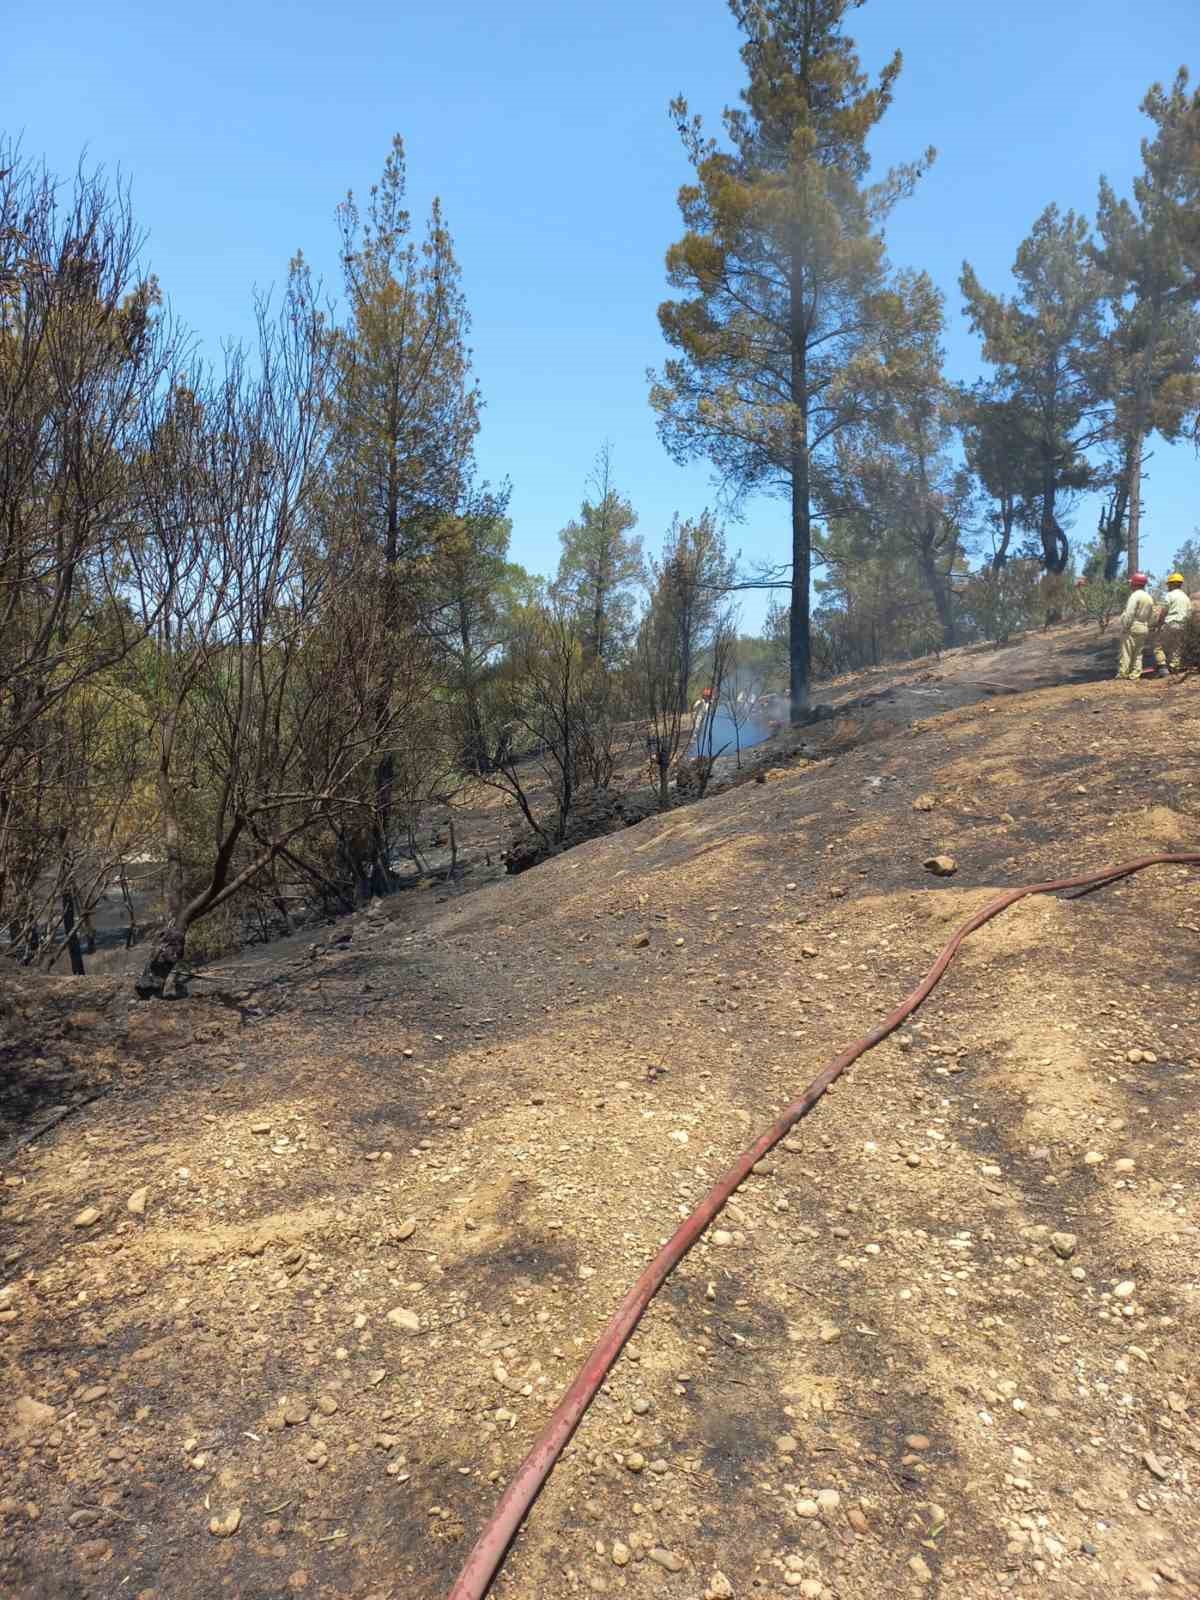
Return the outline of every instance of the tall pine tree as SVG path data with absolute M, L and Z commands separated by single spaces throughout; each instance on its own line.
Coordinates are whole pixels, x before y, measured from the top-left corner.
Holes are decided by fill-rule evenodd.
M 1200 412 L 1200 251 L 1189 261 L 1194 224 L 1192 208 L 1200 198 L 1200 97 L 1187 95 L 1187 71 L 1181 71 L 1170 93 L 1155 85 L 1141 107 L 1156 123 L 1156 137 L 1142 142 L 1143 170 L 1134 180 L 1132 200 L 1119 199 L 1106 179 L 1101 180 L 1097 220 L 1100 243 L 1094 254 L 1104 276 L 1113 319 L 1101 380 L 1112 409 L 1112 433 L 1119 460 L 1115 502 L 1128 508 L 1128 571 L 1139 566 L 1143 467 L 1146 443 L 1153 432 L 1176 440 Z M 1110 548 L 1121 538 L 1121 518 L 1114 518 L 1103 532 Z
M 470 371 L 469 319 L 452 242 L 439 205 L 435 200 L 424 239 L 418 244 L 405 203 L 406 169 L 402 139 L 394 139 L 379 183 L 370 190 L 365 216 L 351 193 L 338 209 L 348 322 L 336 338 L 336 384 L 328 507 L 330 518 L 354 524 L 376 565 L 383 627 L 394 643 L 393 666 L 381 673 L 376 702 L 376 723 L 381 730 L 391 726 L 390 697 L 410 643 L 442 519 L 459 508 L 469 477 L 480 402 Z M 376 893 L 389 888 L 395 755 L 382 738 L 376 762 L 372 826 L 372 888 Z
M 842 23 L 863 0 L 730 0 L 730 9 L 746 40 L 741 52 L 748 79 L 740 107 L 724 113 L 728 149 L 708 138 L 682 98 L 671 107 L 696 176 L 678 195 L 686 232 L 666 256 L 669 280 L 684 296 L 659 308 L 665 339 L 678 351 L 654 383 L 651 396 L 665 445 L 678 460 L 707 455 L 734 497 L 765 487 L 790 498 L 792 583 L 789 658 L 793 718 L 801 718 L 808 705 L 811 667 L 810 592 L 813 520 L 822 510 L 822 468 L 840 434 L 866 423 L 887 379 L 879 354 L 881 329 L 898 327 L 913 313 L 889 284 L 881 227 L 893 204 L 916 182 L 921 166 L 898 168 L 878 186 L 867 186 L 867 139 L 890 103 L 901 63 L 898 53 L 871 87 Z
M 1036 487 L 1032 512 L 1042 547 L 1042 563 L 1047 574 L 1062 574 L 1069 561 L 1069 542 L 1059 517 L 1068 494 L 1093 486 L 1095 473 L 1086 453 L 1104 435 L 1097 375 L 1102 342 L 1103 276 L 1090 257 L 1088 229 L 1084 219 L 1051 205 L 1039 217 L 1029 237 L 1019 247 L 1014 267 L 1018 293 L 1010 299 L 985 291 L 969 262 L 964 264 L 960 281 L 971 325 L 983 335 L 983 357 L 997 368 L 998 389 L 1023 418 L 1033 458 L 1032 468 Z

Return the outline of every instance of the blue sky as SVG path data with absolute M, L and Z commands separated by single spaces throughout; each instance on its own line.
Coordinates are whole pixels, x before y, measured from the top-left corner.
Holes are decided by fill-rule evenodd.
M 612 440 L 618 482 L 633 499 L 648 546 L 655 548 L 675 509 L 693 515 L 713 496 L 706 468 L 677 469 L 658 444 L 644 373 L 663 358 L 655 312 L 666 291 L 662 255 L 679 230 L 674 194 L 688 171 L 665 107 L 678 91 L 712 121 L 740 88 L 737 34 L 723 0 L 611 0 L 603 7 L 553 0 L 443 0 L 437 7 L 368 0 L 321 8 L 305 0 L 155 6 L 64 0 L 53 14 L 26 4 L 7 19 L 4 128 L 57 171 L 70 171 L 80 151 L 130 176 L 152 263 L 178 312 L 215 352 L 222 338 L 247 333 L 251 288 L 278 283 L 298 246 L 336 289 L 335 205 L 349 186 L 362 193 L 378 175 L 394 131 L 406 139 L 413 213 L 440 194 L 456 241 L 473 318 L 475 362 L 487 404 L 478 456 L 485 476 L 513 479 L 514 557 L 541 571 L 557 562 L 557 530 L 575 513 L 598 446 Z M 1138 164 L 1143 92 L 1185 63 L 1200 71 L 1200 7 L 1192 0 L 1010 0 L 1002 7 L 962 0 L 871 0 L 851 18 L 866 66 L 876 68 L 899 46 L 906 68 L 873 148 L 879 168 L 936 145 L 940 158 L 915 197 L 897 211 L 888 235 L 894 261 L 928 269 L 949 298 L 951 375 L 976 375 L 976 345 L 962 321 L 956 279 L 965 256 L 990 288 L 1005 289 L 1016 246 L 1049 200 L 1092 213 L 1101 171 L 1124 191 Z M 1194 453 L 1156 443 L 1147 487 L 1145 561 L 1158 571 L 1200 520 Z M 783 558 L 787 542 L 786 506 L 761 499 L 730 536 L 748 557 Z M 1079 537 L 1094 529 L 1096 510 L 1085 504 L 1075 518 Z

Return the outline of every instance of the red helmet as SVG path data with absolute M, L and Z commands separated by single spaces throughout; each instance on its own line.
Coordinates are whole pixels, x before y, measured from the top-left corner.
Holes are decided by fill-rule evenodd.
M 1148 583 L 1148 579 L 1147 575 L 1141 572 L 1135 572 L 1131 577 L 1130 582 L 1132 587 L 1137 588 L 1142 588 L 1146 587 Z

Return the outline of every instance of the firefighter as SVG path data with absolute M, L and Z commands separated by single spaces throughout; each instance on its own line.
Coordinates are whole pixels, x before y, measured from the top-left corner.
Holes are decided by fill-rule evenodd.
M 1121 618 L 1120 651 L 1117 678 L 1135 681 L 1141 678 L 1143 664 L 1143 653 L 1150 630 L 1156 614 L 1153 600 L 1147 592 L 1148 579 L 1144 573 L 1135 572 L 1130 579 L 1131 592 Z
M 1173 673 L 1180 671 L 1183 635 L 1185 626 L 1192 612 L 1193 603 L 1184 590 L 1185 577 L 1176 571 L 1167 578 L 1167 601 L 1158 614 L 1159 630 L 1155 650 L 1155 658 L 1158 668 Z

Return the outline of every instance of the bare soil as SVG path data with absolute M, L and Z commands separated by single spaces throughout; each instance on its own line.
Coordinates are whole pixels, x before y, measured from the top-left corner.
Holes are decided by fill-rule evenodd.
M 332 928 L 209 969 L 188 1000 L 139 1007 L 115 978 L 0 978 L 0 1114 L 6 1116 L 0 1244 L 0 1594 L 21 1599 L 440 1600 L 499 1493 L 633 1276 L 735 1155 L 824 1064 L 911 988 L 955 925 L 998 889 L 1200 842 L 1200 687 L 1107 682 L 1114 642 L 1066 631 L 837 686 L 838 719 L 773 741 L 764 775 L 458 899 L 413 892 Z M 1085 899 L 1028 901 L 976 935 L 911 1028 L 864 1059 L 742 1191 L 668 1284 L 613 1372 L 508 1557 L 496 1596 L 754 1597 L 1200 1594 L 1200 1161 L 1200 872 L 1165 866 Z M 934 880 L 921 863 L 938 852 L 957 859 L 954 877 Z M 27 1143 L 59 1106 L 79 1108 Z

